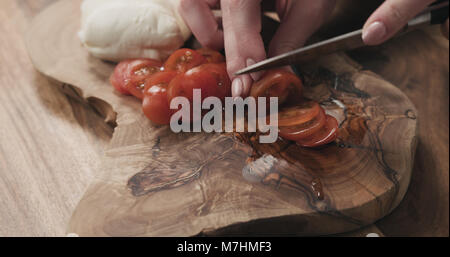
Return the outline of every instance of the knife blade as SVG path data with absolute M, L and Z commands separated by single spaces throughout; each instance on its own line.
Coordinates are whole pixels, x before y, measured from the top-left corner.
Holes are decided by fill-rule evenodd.
M 313 60 L 319 57 L 341 51 L 346 51 L 356 49 L 365 46 L 362 37 L 363 29 L 358 30 L 320 42 L 268 59 L 245 68 L 235 73 L 235 75 L 240 75 L 265 70 L 289 65 L 305 63 Z M 431 6 L 415 18 L 411 20 L 408 24 L 398 35 L 400 35 L 423 26 L 443 23 L 448 17 L 448 12 L 449 2 L 448 1 Z

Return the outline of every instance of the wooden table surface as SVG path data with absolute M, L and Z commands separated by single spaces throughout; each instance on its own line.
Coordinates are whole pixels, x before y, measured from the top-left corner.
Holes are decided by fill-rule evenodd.
M 104 148 L 111 138 L 113 131 L 92 108 L 68 97 L 51 81 L 35 71 L 28 57 L 23 40 L 23 36 L 34 15 L 56 0 L 0 0 L 0 58 L 2 62 L 0 72 L 0 118 L 0 236 L 64 236 L 70 216 L 94 175 Z M 442 38 L 436 28 L 412 33 L 380 47 L 353 51 L 350 55 L 367 68 L 379 74 L 402 89 L 411 99 L 418 109 L 420 117 L 420 130 L 419 143 L 410 190 L 398 209 L 375 225 L 346 235 L 361 236 L 374 232 L 388 236 L 449 236 L 449 230 L 449 95 L 448 87 L 449 71 L 449 42 Z M 85 149 L 80 152 L 73 149 Z

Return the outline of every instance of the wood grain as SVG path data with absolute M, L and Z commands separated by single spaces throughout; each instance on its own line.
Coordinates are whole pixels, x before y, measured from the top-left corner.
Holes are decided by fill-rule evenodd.
M 94 180 L 73 215 L 68 231 L 85 236 L 155 236 L 213 234 L 275 234 L 318 235 L 343 232 L 371 224 L 392 211 L 402 199 L 408 187 L 414 154 L 417 118 L 414 106 L 399 90 L 371 72 L 365 71 L 344 55 L 329 56 L 308 67 L 301 68 L 308 92 L 330 110 L 341 114 L 342 127 L 338 143 L 319 150 L 307 150 L 285 141 L 270 145 L 258 144 L 255 136 L 246 134 L 232 135 L 206 134 L 173 134 L 168 127 L 155 127 L 142 115 L 139 104 L 135 99 L 118 96 L 107 81 L 114 65 L 90 57 L 77 41 L 76 32 L 79 27 L 79 13 L 73 10 L 79 5 L 79 1 L 61 1 L 45 11 L 36 18 L 27 39 L 30 56 L 37 69 L 54 79 L 73 86 L 81 98 L 101 103 L 100 111 L 111 121 L 117 115 L 117 127 L 112 140 L 105 153 L 100 173 Z M 339 110 L 335 100 L 342 102 L 347 108 Z
M 0 33 L 9 35 L 0 40 L 0 55 L 3 61 L 9 64 L 0 66 L 0 88 L 12 88 L 33 104 L 33 112 L 20 111 L 22 101 L 16 101 L 3 97 L 0 102 L 0 150 L 0 180 L 2 184 L 0 191 L 0 236 L 60 236 L 64 235 L 69 218 L 95 171 L 86 167 L 84 160 L 94 154 L 101 156 L 103 147 L 109 141 L 112 131 L 104 128 L 104 122 L 89 105 L 85 106 L 78 102 L 64 96 L 58 88 L 44 77 L 34 72 L 24 47 L 23 36 L 33 16 L 56 0 L 0 0 Z M 419 135 L 420 142 L 425 142 L 433 152 L 432 157 L 424 151 L 417 151 L 416 159 L 422 159 L 415 162 L 412 183 L 404 201 L 393 214 L 378 222 L 386 236 L 396 235 L 405 236 L 448 236 L 448 191 L 448 185 L 442 182 L 448 181 L 448 141 L 427 133 L 428 129 L 448 134 L 448 126 L 432 123 L 425 130 L 421 129 Z M 437 120 L 445 120 L 444 124 L 448 124 L 448 77 L 448 71 L 432 76 L 435 82 L 425 87 L 410 86 L 410 84 L 426 85 L 430 78 L 427 74 L 435 70 L 434 60 L 427 55 L 448 56 L 448 41 L 440 39 L 440 34 L 432 30 L 426 33 L 414 32 L 407 38 L 400 38 L 382 48 L 385 57 L 397 53 L 402 49 L 401 54 L 384 62 L 391 66 L 406 65 L 402 58 L 411 57 L 421 54 L 421 77 L 412 72 L 398 73 L 385 78 L 400 87 L 409 96 L 417 108 L 423 120 L 430 111 Z M 357 60 L 375 72 L 383 75 L 384 65 L 381 65 L 377 49 Z M 50 122 L 54 130 L 38 131 L 25 127 L 25 122 L 11 122 L 19 111 L 29 127 L 41 126 L 42 121 Z M 34 150 L 23 149 L 24 140 L 16 136 L 14 131 L 23 130 L 30 138 L 38 138 L 39 144 L 33 144 Z M 76 148 L 61 146 L 60 141 L 71 136 L 89 139 Z M 348 22 L 339 23 L 336 29 L 349 28 L 353 21 L 348 17 L 363 20 L 365 15 L 358 10 L 354 15 L 347 15 Z M 381 231 L 373 226 L 357 231 L 344 234 L 344 236 L 364 236 L 368 233 Z M 31 155 L 31 151 L 41 151 L 41 143 L 45 143 L 47 149 L 57 149 L 50 155 Z M 71 169 L 62 169 L 62 164 L 53 159 L 65 160 L 71 156 Z M 32 164 L 45 161 L 48 165 L 44 168 L 37 168 Z M 443 144 L 441 152 L 433 150 L 435 145 Z M 417 70 L 413 67 L 419 63 L 408 62 L 409 69 Z M 433 101 L 420 96 L 425 92 L 432 97 Z M 52 193 L 52 199 L 48 201 L 46 191 Z M 15 110 L 10 114 L 5 114 L 4 109 Z M 19 158 L 17 154 L 21 148 L 24 156 Z M 414 51 L 406 47 L 411 44 L 415 45 Z M 435 43 L 443 47 L 436 48 Z M 448 61 L 443 64 L 448 66 Z
M 350 55 L 364 65 L 367 69 L 376 70 L 381 76 L 394 83 L 406 93 L 417 106 L 420 118 L 419 143 L 414 168 L 411 189 L 397 211 L 377 224 L 388 235 L 399 236 L 449 236 L 449 230 L 449 128 L 449 107 L 448 103 L 449 95 L 449 47 L 448 40 L 441 36 L 439 26 L 434 28 L 409 34 L 394 40 L 380 47 L 358 50 Z M 407 47 L 403 47 L 407 41 Z
M 85 191 L 94 174 L 104 147 L 111 137 L 113 131 L 88 105 L 81 105 L 61 92 L 59 85 L 36 73 L 26 51 L 23 36 L 29 25 L 33 14 L 53 1 L 38 0 L 22 1 L 0 0 L 0 31 L 3 35 L 0 41 L 0 58 L 2 62 L 0 69 L 0 86 L 3 92 L 0 97 L 0 236 L 64 236 L 68 221 L 76 205 Z

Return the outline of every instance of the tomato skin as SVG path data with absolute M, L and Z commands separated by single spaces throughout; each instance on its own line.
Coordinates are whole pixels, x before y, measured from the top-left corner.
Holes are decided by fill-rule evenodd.
M 162 86 L 167 88 L 170 83 L 170 82 L 179 74 L 173 71 L 163 71 L 153 75 L 149 78 L 146 81 L 144 89 L 144 95 L 149 94 L 152 92 L 148 92 L 148 89 L 153 86 L 157 85 Z
M 297 144 L 303 147 L 312 148 L 313 148 L 325 145 L 330 143 L 336 140 L 338 135 L 338 131 L 339 125 L 337 120 L 333 117 L 327 114 L 326 119 L 326 125 L 320 130 L 309 137 L 308 138 L 297 141 Z
M 207 62 L 206 58 L 198 52 L 194 50 L 190 49 L 179 49 L 172 54 L 168 59 L 164 65 L 164 70 L 172 71 L 176 71 L 182 73 L 183 73 L 193 68 L 201 65 Z
M 170 82 L 177 74 L 176 72 L 164 71 L 166 72 L 161 72 L 154 75 L 147 80 L 145 84 L 144 96 L 142 108 L 145 115 L 149 119 L 154 123 L 161 125 L 166 125 L 170 124 L 170 119 L 173 113 L 170 107 L 169 103 L 167 99 L 167 87 Z
M 126 87 L 129 92 L 137 98 L 142 100 L 144 96 L 143 92 L 146 80 L 154 74 L 159 72 L 161 69 L 162 63 L 158 61 L 150 59 L 137 59 L 129 61 L 128 68 L 127 74 L 128 73 L 129 79 L 126 84 Z
M 124 95 L 131 95 L 131 94 L 126 87 L 125 80 L 126 80 L 125 75 L 128 68 L 128 63 L 126 62 L 120 62 L 115 68 L 113 73 L 110 77 L 110 82 L 117 91 Z
M 306 123 L 295 126 L 287 127 L 279 127 L 279 135 L 283 138 L 288 140 L 297 141 L 306 139 L 310 137 L 322 129 L 326 124 L 327 118 L 324 110 L 321 109 L 319 114 L 312 120 Z
M 225 62 L 225 58 L 220 52 L 207 48 L 202 48 L 195 51 L 199 52 L 203 57 L 205 57 L 208 63 L 221 63 Z
M 198 67 L 199 70 L 209 73 L 215 80 L 214 84 L 212 84 L 216 92 L 214 96 L 215 96 L 223 100 L 227 97 L 231 96 L 231 83 L 232 83 L 228 75 L 226 64 L 227 63 L 210 63 L 208 64 L 204 64 Z
M 301 98 L 303 91 L 303 84 L 301 80 L 294 74 L 290 72 L 281 69 L 269 70 L 262 78 L 262 79 L 254 83 L 251 90 L 250 95 L 251 96 L 257 99 L 259 97 L 279 97 L 279 104 L 286 102 L 289 97 L 294 98 Z
M 169 85 L 168 92 L 168 96 L 169 104 L 175 97 L 182 96 L 188 98 L 192 104 L 193 99 L 193 89 L 201 89 L 202 96 L 202 100 L 208 97 L 213 96 L 217 97 L 223 100 L 225 97 L 231 95 L 231 81 L 227 74 L 225 64 L 205 64 L 198 67 L 196 67 L 183 74 L 180 74 L 173 79 Z
M 128 95 L 133 95 L 141 100 L 143 97 L 143 85 L 145 84 L 145 80 L 153 74 L 159 72 L 162 65 L 163 64 L 159 61 L 151 59 L 130 59 L 121 62 L 117 65 L 113 73 L 110 78 L 110 83 L 114 86 L 116 90 L 123 94 Z
M 160 125 L 166 125 L 170 124 L 170 119 L 173 114 L 167 101 L 166 88 L 159 88 L 160 92 L 158 93 L 155 92 L 152 96 L 145 96 L 143 100 L 143 105 L 142 109 L 146 117 L 154 123 Z

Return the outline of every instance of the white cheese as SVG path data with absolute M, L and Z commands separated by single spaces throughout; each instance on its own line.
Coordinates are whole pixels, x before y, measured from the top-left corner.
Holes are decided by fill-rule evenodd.
M 119 61 L 130 58 L 151 58 L 161 60 L 166 59 L 172 52 L 181 47 L 184 43 L 191 35 L 190 31 L 177 11 L 180 0 L 84 0 L 81 7 L 82 14 L 81 27 L 79 34 L 82 43 L 93 56 L 106 60 L 115 61 Z

